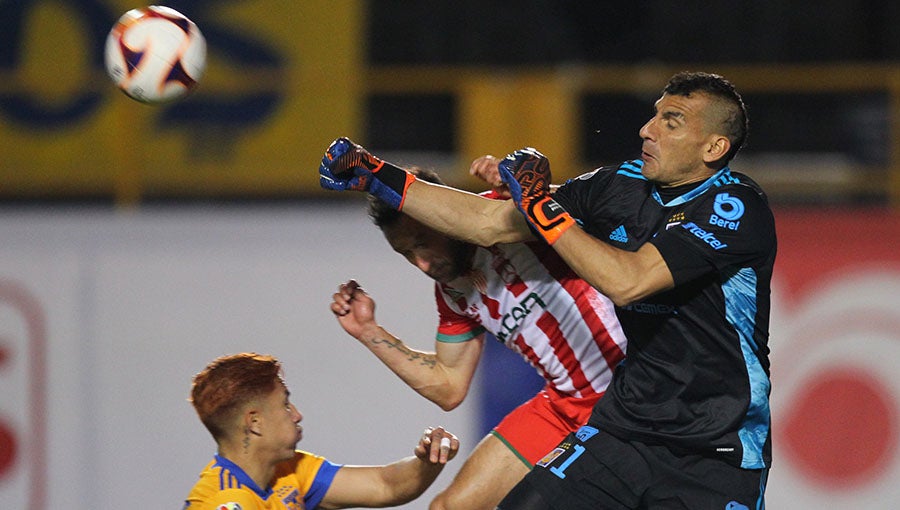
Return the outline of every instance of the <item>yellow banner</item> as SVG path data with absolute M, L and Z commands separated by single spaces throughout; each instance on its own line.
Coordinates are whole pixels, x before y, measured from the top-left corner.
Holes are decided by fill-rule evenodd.
M 119 16 L 135 4 L 108 0 L 19 0 L 14 8 L 6 8 L 0 29 L 0 196 L 14 197 L 113 196 L 122 204 L 158 195 L 221 196 L 284 195 L 319 191 L 316 167 L 328 142 L 340 135 L 360 138 L 363 70 L 361 37 L 363 8 L 361 0 L 250 0 L 242 2 L 185 2 L 178 8 L 198 25 L 208 43 L 208 66 L 196 92 L 184 101 L 151 107 L 130 99 L 115 88 L 103 69 L 103 46 L 108 31 Z

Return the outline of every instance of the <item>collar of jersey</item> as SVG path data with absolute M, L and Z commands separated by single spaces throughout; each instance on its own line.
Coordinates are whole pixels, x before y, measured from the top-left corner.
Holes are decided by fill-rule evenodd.
M 264 490 L 259 487 L 239 466 L 228 459 L 217 454 L 215 456 L 216 461 L 215 465 L 227 470 L 233 476 L 237 479 L 240 484 L 252 490 L 261 498 L 265 501 L 273 492 L 272 488 L 268 488 Z
M 721 169 L 698 186 L 690 191 L 682 195 L 677 197 L 666 203 L 659 194 L 655 184 L 651 195 L 658 203 L 664 207 L 671 207 L 683 204 L 693 199 L 707 191 L 715 182 L 718 179 L 723 175 L 730 172 L 729 168 L 726 166 Z

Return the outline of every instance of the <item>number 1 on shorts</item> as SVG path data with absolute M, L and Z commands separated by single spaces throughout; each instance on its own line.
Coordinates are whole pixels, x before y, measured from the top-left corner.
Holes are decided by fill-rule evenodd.
M 553 467 L 549 470 L 557 476 L 563 480 L 566 476 L 564 472 L 568 467 L 572 463 L 579 457 L 582 455 L 585 450 L 584 446 L 580 445 L 574 445 L 573 449 L 574 451 L 572 455 L 564 462 L 558 467 Z

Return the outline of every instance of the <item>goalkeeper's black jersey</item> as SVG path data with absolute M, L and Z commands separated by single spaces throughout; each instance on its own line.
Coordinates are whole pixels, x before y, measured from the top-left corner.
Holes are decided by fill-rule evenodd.
M 641 175 L 642 161 L 636 160 L 614 167 L 605 167 L 571 180 L 557 190 L 554 198 L 593 236 L 619 248 L 634 251 L 648 241 L 659 250 L 673 276 L 676 288 L 616 309 L 629 342 L 626 359 L 616 369 L 612 383 L 595 408 L 590 423 L 621 438 L 668 445 L 675 449 L 718 457 L 743 468 L 765 468 L 771 463 L 768 339 L 770 284 L 776 250 L 775 222 L 763 191 L 752 180 L 725 167 L 705 182 L 672 189 L 659 189 Z

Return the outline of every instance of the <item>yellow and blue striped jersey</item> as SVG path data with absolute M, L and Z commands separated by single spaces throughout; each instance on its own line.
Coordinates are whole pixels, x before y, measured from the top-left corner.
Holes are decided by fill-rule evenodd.
M 297 451 L 293 459 L 280 463 L 276 469 L 275 482 L 269 487 L 261 488 L 238 466 L 226 458 L 218 455 L 204 469 L 185 502 L 184 510 L 312 510 L 319 504 L 330 486 L 340 465 L 332 463 L 325 458 L 301 451 Z

